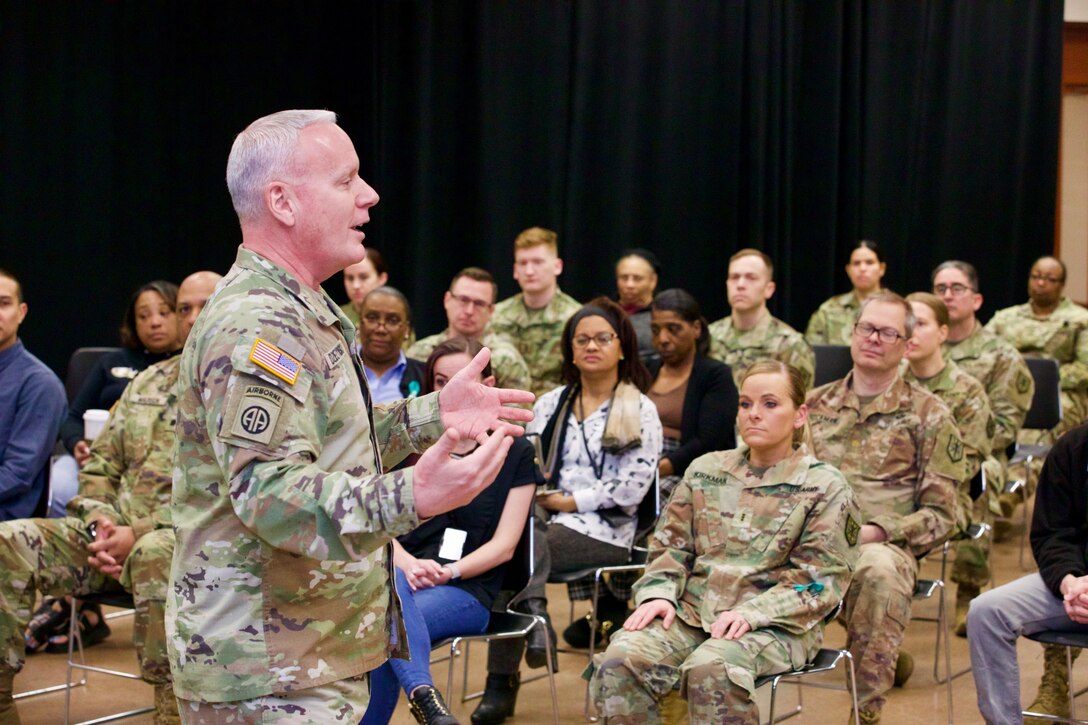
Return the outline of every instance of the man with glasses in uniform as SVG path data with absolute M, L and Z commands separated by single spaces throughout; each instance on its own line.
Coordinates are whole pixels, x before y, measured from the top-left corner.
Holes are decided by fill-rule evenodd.
M 861 552 L 844 604 L 849 647 L 856 663 L 860 722 L 879 723 L 888 688 L 905 681 L 914 666 L 909 654 L 898 652 L 909 620 L 919 557 L 945 541 L 964 521 L 955 490 L 965 474 L 964 444 L 948 408 L 936 396 L 903 379 L 898 370 L 915 323 L 912 307 L 895 293 L 881 292 L 864 301 L 853 329 L 851 350 L 854 366 L 845 378 L 814 389 L 807 398 L 814 456 L 838 468 L 852 484 L 864 517 L 861 529 L 846 533 L 861 543 Z

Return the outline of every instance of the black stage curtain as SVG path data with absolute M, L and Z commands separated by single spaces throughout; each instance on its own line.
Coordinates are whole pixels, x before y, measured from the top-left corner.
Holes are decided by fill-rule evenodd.
M 364 175 L 381 194 L 366 241 L 386 254 L 393 282 L 414 300 L 421 335 L 442 327 L 441 294 L 455 270 L 473 263 L 493 270 L 504 296 L 517 290 L 510 276 L 513 237 L 525 226 L 540 225 L 557 230 L 566 267 L 560 284 L 578 299 L 614 291 L 611 263 L 626 246 L 647 246 L 663 260 L 662 287 L 683 286 L 698 296 L 711 320 L 725 313 L 724 280 L 729 254 L 743 246 L 763 247 L 778 264 L 774 312 L 800 329 L 820 301 L 849 287 L 842 266 L 857 238 L 876 238 L 887 251 L 889 286 L 903 293 L 927 287 L 931 268 L 945 258 L 964 258 L 979 266 L 988 313 L 1024 299 L 1029 262 L 1053 247 L 1060 98 L 1062 7 L 1061 0 L 885 3 L 853 1 L 517 2 L 198 3 L 4 2 L 0 28 L 2 102 L 0 106 L 0 264 L 22 277 L 31 308 L 22 336 L 32 350 L 60 372 L 75 346 L 111 343 L 129 293 L 141 282 L 159 277 L 177 280 L 196 268 L 228 269 L 239 237 L 222 176 L 233 135 L 257 116 L 287 107 L 326 107 L 337 111 L 360 152 Z M 342 300 L 339 278 L 325 286 Z

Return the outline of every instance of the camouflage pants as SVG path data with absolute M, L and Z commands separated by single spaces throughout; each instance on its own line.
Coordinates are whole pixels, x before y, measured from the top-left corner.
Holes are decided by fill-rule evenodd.
M 888 543 L 862 544 L 854 574 L 846 594 L 844 615 L 848 636 L 847 645 L 854 659 L 856 671 L 859 707 L 864 710 L 881 710 L 885 701 L 884 693 L 892 687 L 898 653 L 910 616 L 913 591 L 917 575 L 917 562 L 909 552 Z
M 630 725 L 662 722 L 661 702 L 678 684 L 682 695 L 687 701 L 691 723 L 759 724 L 759 711 L 753 699 L 756 678 L 802 666 L 808 660 L 805 648 L 799 640 L 777 630 L 761 629 L 749 632 L 737 640 L 712 639 L 707 632 L 676 619 L 668 629 L 664 629 L 659 618 L 642 631 L 619 631 L 613 635 L 605 652 L 595 657 L 595 672 L 591 682 L 591 694 L 605 723 Z
M 358 723 L 365 713 L 369 700 L 369 677 L 364 675 L 282 695 L 269 695 L 235 702 L 211 703 L 178 700 L 181 721 L 186 725 L 213 725 L 217 724 L 246 725 L 329 725 L 335 723 Z
M 991 574 L 989 559 L 993 541 L 992 529 L 979 540 L 963 540 L 952 542 L 951 548 L 954 552 L 955 559 L 950 578 L 954 583 L 980 588 L 990 582 Z M 971 503 L 971 523 L 992 523 L 993 517 L 988 496 L 984 495 Z
M 164 621 L 165 593 L 173 547 L 173 533 L 169 530 L 157 530 L 139 538 L 126 561 L 120 582 L 99 573 L 88 566 L 86 547 L 91 540 L 82 521 L 75 518 L 57 519 L 25 519 L 0 523 L 0 644 L 3 648 L 2 665 L 18 672 L 25 662 L 24 632 L 32 613 L 37 592 L 50 596 L 131 590 L 135 601 L 134 640 L 140 662 L 141 675 L 149 682 L 157 684 L 169 682 L 169 662 L 166 655 Z

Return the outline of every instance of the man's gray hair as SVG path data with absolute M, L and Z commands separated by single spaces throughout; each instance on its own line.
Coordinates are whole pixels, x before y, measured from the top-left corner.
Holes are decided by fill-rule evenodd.
M 905 314 L 904 328 L 905 326 L 905 335 L 908 339 L 913 335 L 913 331 L 916 325 L 916 316 L 910 303 L 901 296 L 896 293 L 886 289 L 871 295 L 862 303 L 854 319 L 855 324 L 857 323 L 865 309 L 870 303 L 878 302 L 901 306 Z
M 236 137 L 228 159 L 226 181 L 233 205 L 241 222 L 257 219 L 264 205 L 263 194 L 266 185 L 276 177 L 286 171 L 297 145 L 300 131 L 307 126 L 317 123 L 337 123 L 337 114 L 327 110 L 286 110 L 257 119 Z

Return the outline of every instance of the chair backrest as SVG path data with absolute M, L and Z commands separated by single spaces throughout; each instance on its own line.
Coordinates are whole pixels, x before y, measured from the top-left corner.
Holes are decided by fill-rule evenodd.
M 644 496 L 638 507 L 636 514 L 636 535 L 634 540 L 637 542 L 654 530 L 661 511 L 660 492 L 660 477 L 655 470 L 653 484 Z
M 853 363 L 850 346 L 830 345 L 813 345 L 813 349 L 815 360 L 814 387 L 822 385 L 843 378 L 852 369 Z
M 535 525 L 534 506 L 530 505 L 526 524 L 513 554 L 505 568 L 503 582 L 501 587 L 502 591 L 517 593 L 510 601 L 517 601 L 528 585 L 534 571 L 535 537 L 534 531 Z
M 70 358 L 65 379 L 65 386 L 68 402 L 71 404 L 82 387 L 88 375 L 100 358 L 107 354 L 114 352 L 120 349 L 116 347 L 83 347 L 77 349 Z
M 1035 383 L 1035 388 L 1031 404 L 1025 418 L 1023 428 L 1045 430 L 1055 427 L 1061 420 L 1062 414 L 1061 406 L 1059 364 L 1051 358 L 1024 357 Z

